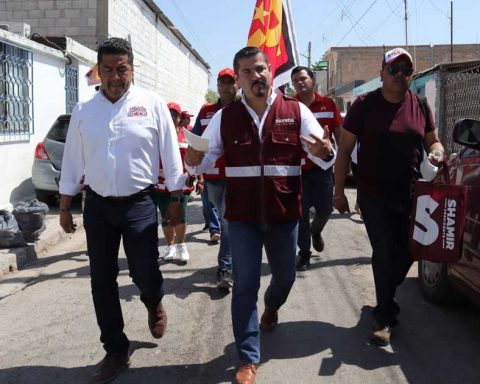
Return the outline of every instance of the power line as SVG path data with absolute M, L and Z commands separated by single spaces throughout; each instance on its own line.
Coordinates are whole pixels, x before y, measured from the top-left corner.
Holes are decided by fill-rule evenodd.
M 430 0 L 428 0 L 429 2 L 434 8 L 448 19 L 450 19 L 450 15 L 449 17 L 448 14 L 444 13 L 439 7 L 438 9 L 438 6 Z
M 172 3 L 179 13 L 185 24 L 185 25 L 189 30 L 194 38 L 198 41 L 199 45 L 204 49 L 214 62 L 214 65 L 218 67 L 219 66 L 217 61 L 215 57 L 208 49 L 199 38 L 199 34 L 196 33 L 186 17 L 180 8 L 176 3 L 175 0 L 171 0 Z
M 344 36 L 337 42 L 336 46 L 339 46 L 340 44 L 348 35 L 354 28 L 370 10 L 377 2 L 379 0 L 374 0 L 370 6 L 367 9 L 360 17 Z
M 340 0 L 335 0 L 337 4 L 339 4 L 343 7 L 342 12 L 345 11 L 345 14 L 354 28 L 356 34 L 359 39 L 366 45 L 368 45 L 368 42 L 361 36 L 359 32 L 355 26 L 353 19 L 349 10 L 345 4 Z M 359 27 L 368 39 L 371 39 L 371 37 L 363 28 L 359 23 Z M 357 0 L 355 0 L 352 4 L 348 5 L 348 7 L 353 8 Z

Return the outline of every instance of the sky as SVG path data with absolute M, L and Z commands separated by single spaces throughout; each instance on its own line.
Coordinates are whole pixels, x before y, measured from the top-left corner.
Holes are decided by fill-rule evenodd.
M 294 26 L 301 65 L 307 65 L 308 43 L 311 42 L 311 63 L 318 61 L 329 48 L 343 46 L 405 45 L 405 4 L 403 0 L 290 0 Z M 210 88 L 216 89 L 216 75 L 220 69 L 232 65 L 233 55 L 246 44 L 256 0 L 155 0 L 159 7 L 211 67 Z M 408 45 L 450 44 L 450 0 L 407 0 L 407 17 Z M 480 0 L 453 0 L 453 44 L 480 43 Z

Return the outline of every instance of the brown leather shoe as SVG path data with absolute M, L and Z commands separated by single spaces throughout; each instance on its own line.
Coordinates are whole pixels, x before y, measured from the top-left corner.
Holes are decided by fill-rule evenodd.
M 260 327 L 263 331 L 268 332 L 269 332 L 273 331 L 276 327 L 278 323 L 278 311 L 265 308 L 265 310 L 261 317 Z
M 128 354 L 111 353 L 107 353 L 103 360 L 99 364 L 97 369 L 93 375 L 92 375 L 90 383 L 93 384 L 100 384 L 107 383 L 117 377 L 119 373 L 130 366 L 130 360 Z
M 380 326 L 374 329 L 372 333 L 369 338 L 371 343 L 378 346 L 386 346 L 390 344 L 391 336 L 391 327 L 387 325 L 383 325 L 385 326 Z
M 238 384 L 254 384 L 258 367 L 258 365 L 253 363 L 249 363 L 245 364 L 242 364 L 238 370 L 235 376 L 235 383 Z
M 149 328 L 151 333 L 154 338 L 160 338 L 164 335 L 167 325 L 167 315 L 162 303 L 160 302 L 157 307 L 157 308 L 152 310 L 148 309 L 148 322 Z

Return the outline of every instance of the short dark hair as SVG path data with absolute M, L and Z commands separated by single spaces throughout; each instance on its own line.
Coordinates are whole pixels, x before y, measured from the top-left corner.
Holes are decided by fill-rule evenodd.
M 133 60 L 134 58 L 132 48 L 130 42 L 122 38 L 113 37 L 102 40 L 98 47 L 97 58 L 97 62 L 100 63 L 103 54 L 107 54 L 126 55 L 128 56 L 128 63 L 133 65 Z
M 239 60 L 255 56 L 260 53 L 261 53 L 268 66 L 269 62 L 267 55 L 261 50 L 257 47 L 254 47 L 248 46 L 243 48 L 235 54 L 233 62 L 233 67 L 236 74 L 238 75 L 239 67 Z
M 306 71 L 309 77 L 313 80 L 315 80 L 314 74 L 313 70 L 307 67 L 301 66 L 297 66 L 291 70 L 291 80 L 295 74 L 302 71 L 302 70 Z

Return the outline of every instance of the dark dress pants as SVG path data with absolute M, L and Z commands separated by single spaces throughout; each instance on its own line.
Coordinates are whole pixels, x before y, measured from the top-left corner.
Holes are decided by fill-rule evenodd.
M 327 222 L 333 210 L 333 179 L 332 168 L 324 170 L 316 166 L 312 169 L 307 171 L 302 171 L 302 204 L 303 214 L 299 221 L 298 245 L 299 249 L 299 256 L 305 258 L 309 258 L 311 254 L 310 248 L 311 244 L 310 231 L 321 233 Z M 312 206 L 315 210 L 315 215 L 310 225 L 310 209 Z
M 395 300 L 396 289 L 404 280 L 413 262 L 410 256 L 408 248 L 409 220 L 412 204 L 411 194 L 407 192 L 402 194 L 394 192 L 376 196 L 359 192 L 358 196 L 359 202 L 367 232 L 372 248 L 372 265 L 375 285 L 377 305 L 374 311 L 374 318 L 382 325 L 396 325 L 396 318 L 400 311 L 400 307 Z
M 85 203 L 84 220 L 90 264 L 91 286 L 93 299 L 97 320 L 101 333 L 101 339 L 107 352 L 127 353 L 129 346 L 128 338 L 123 331 L 124 325 L 119 296 L 117 278 L 119 272 L 118 259 L 120 240 L 123 239 L 123 245 L 132 279 L 141 292 L 140 298 L 147 308 L 152 309 L 156 307 L 163 297 L 163 279 L 157 262 L 158 256 L 158 223 L 156 206 L 150 194 L 143 194 L 131 200 L 125 200 L 113 201 L 98 195 L 93 192 L 88 192 Z

